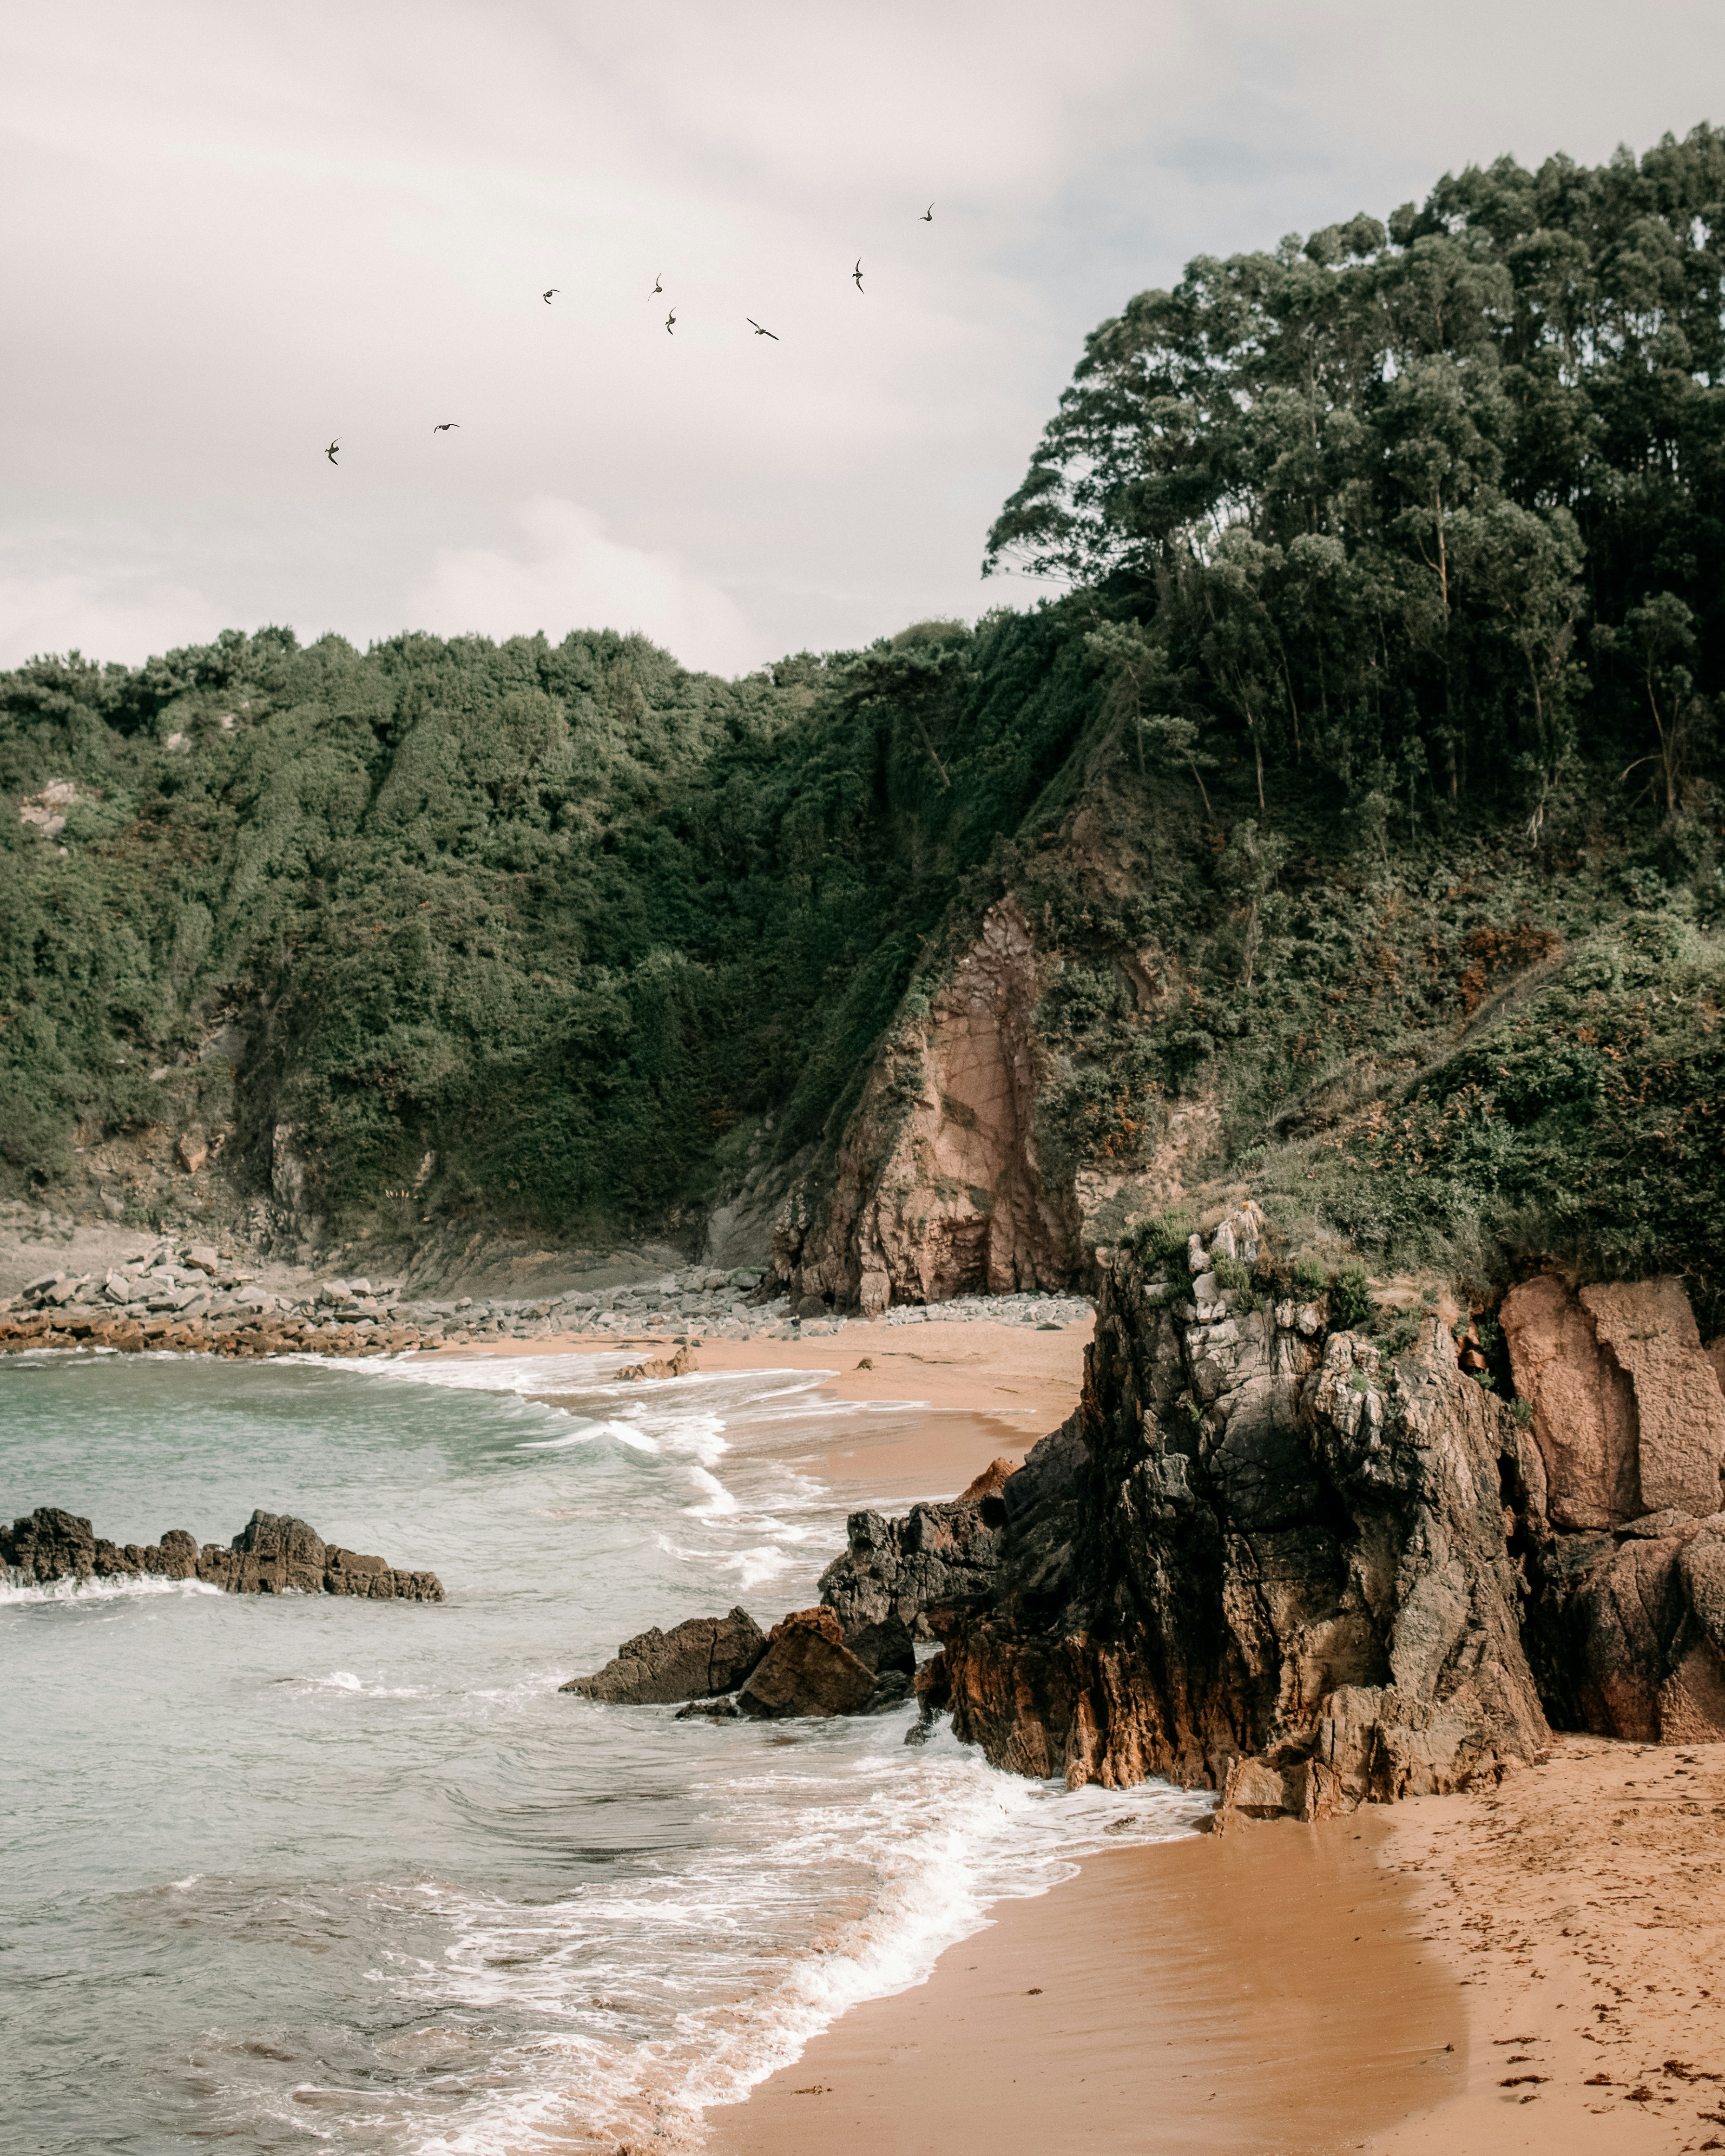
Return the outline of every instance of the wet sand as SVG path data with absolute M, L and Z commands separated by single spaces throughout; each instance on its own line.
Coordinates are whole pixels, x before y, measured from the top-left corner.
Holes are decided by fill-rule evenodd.
M 806 1428 L 791 1424 L 769 1440 L 752 1437 L 750 1450 L 792 1466 L 843 1491 L 855 1504 L 906 1505 L 916 1500 L 954 1496 L 995 1458 L 1019 1464 L 1031 1445 L 1065 1420 L 1077 1407 L 1091 1321 L 1086 1319 L 1055 1332 L 976 1321 L 947 1321 L 910 1327 L 855 1324 L 842 1334 L 799 1342 L 766 1339 L 706 1342 L 694 1349 L 696 1376 L 726 1372 L 798 1372 L 819 1383 L 810 1393 L 811 1409 L 821 1398 L 868 1404 L 879 1412 L 822 1426 L 812 1413 Z M 536 1354 L 609 1353 L 665 1358 L 670 1346 L 664 1338 L 588 1335 L 535 1341 L 526 1352 Z M 442 1357 L 521 1356 L 523 1342 L 463 1344 L 433 1352 Z M 528 1396 L 557 1406 L 587 1405 L 578 1396 L 548 1391 Z
M 1461 2085 L 1467 2063 L 1466 2015 L 1455 1978 L 1420 1938 L 1420 1909 L 1405 1877 L 1376 1861 L 1389 1824 L 1378 1815 L 1319 1826 L 1245 1824 L 1224 1835 L 1103 1854 L 1045 1897 L 996 1905 L 993 1927 L 948 1951 L 926 1985 L 853 2010 L 742 2105 L 708 2114 L 710 2156 L 1039 2156 L 1064 2149 L 1165 2156 L 1311 2156 L 1360 2147 L 1376 2129 L 1441 2102 Z
M 1009 1424 L 1026 1445 L 1059 1425 L 1078 1404 L 1085 1353 L 1094 1324 L 1086 1318 L 1048 1332 L 981 1320 L 940 1321 L 912 1326 L 853 1322 L 841 1333 L 805 1341 L 764 1338 L 702 1341 L 693 1348 L 697 1372 L 787 1369 L 825 1373 L 827 1390 L 845 1400 L 916 1403 L 933 1409 L 978 1412 Z M 675 1342 L 664 1335 L 574 1334 L 533 1339 L 465 1343 L 423 1352 L 438 1358 L 533 1355 L 621 1351 L 633 1359 L 668 1357 Z

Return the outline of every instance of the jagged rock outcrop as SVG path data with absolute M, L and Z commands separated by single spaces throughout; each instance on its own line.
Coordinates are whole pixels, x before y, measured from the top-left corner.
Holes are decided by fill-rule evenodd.
M 569 1681 L 559 1689 L 612 1704 L 660 1704 L 701 1701 L 733 1691 L 752 1672 L 768 1648 L 768 1637 L 747 1612 L 737 1605 L 724 1616 L 691 1619 L 665 1632 L 655 1627 L 621 1645 L 614 1658 L 596 1673 Z
M 44 1507 L 0 1531 L 0 1561 L 28 1584 L 49 1584 L 64 1578 L 83 1579 L 154 1576 L 202 1581 L 234 1594 L 276 1594 L 291 1591 L 427 1602 L 444 1600 L 443 1586 L 433 1573 L 394 1568 L 384 1559 L 327 1544 L 304 1521 L 258 1511 L 230 1545 L 199 1545 L 183 1530 L 168 1530 L 157 1544 L 120 1546 L 95 1536 L 90 1520 L 58 1508 Z
M 1520 1639 L 1522 1582 L 1508 1552 L 1501 1481 L 1519 1435 L 1507 1409 L 1458 1370 L 1454 1344 L 1434 1317 L 1414 1347 L 1392 1362 L 1368 1338 L 1325 1331 L 1322 1309 L 1219 1286 L 1210 1245 L 1171 1278 L 1150 1280 L 1129 1255 L 1107 1265 L 1077 1430 L 1062 1434 L 1067 1475 L 1002 1491 L 1008 1514 L 994 1599 L 927 1613 L 946 1642 L 938 1671 L 918 1673 L 925 1699 L 949 1696 L 955 1730 L 1011 1769 L 1117 1786 L 1154 1774 L 1224 1789 L 1235 1805 L 1313 1815 L 1365 1800 L 1446 1789 L 1538 1753 L 1549 1732 Z M 1250 1211 L 1224 1225 L 1228 1255 L 1255 1259 L 1259 1223 Z
M 613 1375 L 616 1380 L 637 1381 L 675 1378 L 688 1374 L 696 1368 L 691 1348 L 685 1344 L 681 1346 L 669 1358 L 650 1358 L 637 1363 L 620 1367 Z
M 791 1614 L 772 1628 L 766 1651 L 738 1694 L 737 1705 L 743 1714 L 757 1718 L 824 1717 L 865 1712 L 876 1702 L 876 1674 L 846 1646 L 842 1629 L 834 1610 L 824 1606 Z M 908 1696 L 908 1680 L 901 1678 L 899 1687 L 887 1687 L 894 1699 Z
M 831 1188 L 814 1201 L 806 1188 L 792 1190 L 774 1230 L 773 1266 L 793 1296 L 834 1299 L 875 1317 L 892 1301 L 937 1302 L 970 1291 L 1002 1291 L 1066 1285 L 1079 1269 L 1076 1200 L 1046 1184 L 1037 1155 L 1034 1116 L 1042 1060 L 1032 1019 L 1040 989 L 1032 929 L 1010 896 L 990 908 L 978 941 L 962 957 L 922 1020 L 905 1024 L 887 1041 L 845 1135 Z
M 868 1510 L 848 1516 L 846 1551 L 824 1570 L 818 1584 L 823 1604 L 835 1613 L 848 1646 L 873 1668 L 914 1668 L 913 1640 L 932 1639 L 927 1613 L 933 1606 L 983 1601 L 993 1595 L 1000 1583 L 999 1563 L 1008 1515 L 1004 1479 L 997 1488 L 946 1502 L 921 1502 L 899 1520 Z

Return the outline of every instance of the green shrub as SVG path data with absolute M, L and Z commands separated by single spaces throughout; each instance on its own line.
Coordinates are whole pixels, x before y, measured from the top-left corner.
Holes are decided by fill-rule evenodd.
M 1511 1405 L 1511 1414 L 1517 1424 L 1524 1429 L 1530 1427 L 1532 1421 L 1532 1409 L 1530 1401 L 1518 1397 Z
M 1138 1221 L 1131 1230 L 1127 1240 L 1129 1248 L 1142 1264 L 1161 1264 L 1174 1255 L 1183 1254 L 1194 1229 L 1189 1215 L 1177 1209 L 1156 1214 Z
M 1306 1256 L 1297 1260 L 1292 1267 L 1291 1277 L 1294 1286 L 1312 1296 L 1322 1293 L 1328 1285 L 1328 1275 L 1325 1267 L 1315 1258 Z
M 1226 1290 L 1237 1291 L 1247 1290 L 1250 1286 L 1251 1276 L 1248 1268 L 1236 1258 L 1221 1257 L 1212 1261 L 1211 1270 L 1219 1286 Z
M 1329 1291 L 1331 1322 L 1341 1329 L 1352 1330 L 1363 1324 L 1370 1317 L 1372 1307 L 1368 1279 L 1363 1265 L 1355 1263 L 1340 1270 L 1331 1282 Z

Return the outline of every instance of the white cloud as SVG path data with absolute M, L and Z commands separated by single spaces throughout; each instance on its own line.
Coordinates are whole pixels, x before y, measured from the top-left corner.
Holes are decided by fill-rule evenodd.
M 201 591 L 172 582 L 145 583 L 122 572 L 109 576 L 64 572 L 33 576 L 10 573 L 0 568 L 0 667 L 13 667 L 39 655 L 77 649 L 87 658 L 136 665 L 171 647 L 208 640 L 229 624 Z
M 408 625 L 519 629 L 629 616 L 691 661 L 741 667 L 784 649 L 854 646 L 927 614 L 979 612 L 1004 594 L 978 578 L 983 544 L 1095 323 L 1199 252 L 1227 253 L 1422 194 L 1447 165 L 1563 148 L 1587 162 L 1692 123 L 1725 62 L 1725 13 L 1714 0 L 1649 0 L 1630 39 L 1608 0 L 1459 0 L 1442 14 L 1358 0 L 887 0 L 849 10 L 769 0 L 649 0 L 609 11 L 563 0 L 422 0 L 415 10 L 331 0 L 239 10 L 217 0 L 69 0 L 15 14 L 0 80 L 0 233 L 8 265 L 8 398 L 0 406 L 0 586 L 12 570 L 5 651 L 72 642 L 116 656 L 269 619 L 367 640 Z
M 521 505 L 516 516 L 527 544 L 519 555 L 485 548 L 439 548 L 429 575 L 407 601 L 409 624 L 445 635 L 478 633 L 500 639 L 542 629 L 555 642 L 571 629 L 605 628 L 643 633 L 688 666 L 730 675 L 747 671 L 768 657 L 735 602 L 716 584 L 692 572 L 673 554 L 637 548 L 608 535 L 603 520 L 591 511 L 568 501 L 542 496 Z

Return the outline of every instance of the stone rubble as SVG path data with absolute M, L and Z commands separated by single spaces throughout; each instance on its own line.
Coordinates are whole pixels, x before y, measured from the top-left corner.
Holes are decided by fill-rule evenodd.
M 244 1358 L 300 1352 L 340 1355 L 372 1355 L 497 1340 L 542 1341 L 572 1335 L 627 1342 L 660 1337 L 679 1341 L 819 1338 L 839 1334 L 850 1321 L 840 1312 L 796 1316 L 760 1268 L 694 1266 L 644 1281 L 535 1299 L 501 1296 L 435 1300 L 408 1296 L 401 1280 L 353 1276 L 317 1279 L 293 1296 L 259 1287 L 258 1272 L 210 1245 L 162 1239 L 103 1275 L 45 1271 L 0 1306 L 0 1352 L 77 1347 L 209 1353 Z M 892 1309 L 889 1323 L 980 1319 L 1025 1327 L 1060 1327 L 1089 1317 L 1091 1303 L 1076 1295 L 1032 1293 L 960 1298 L 947 1304 Z

